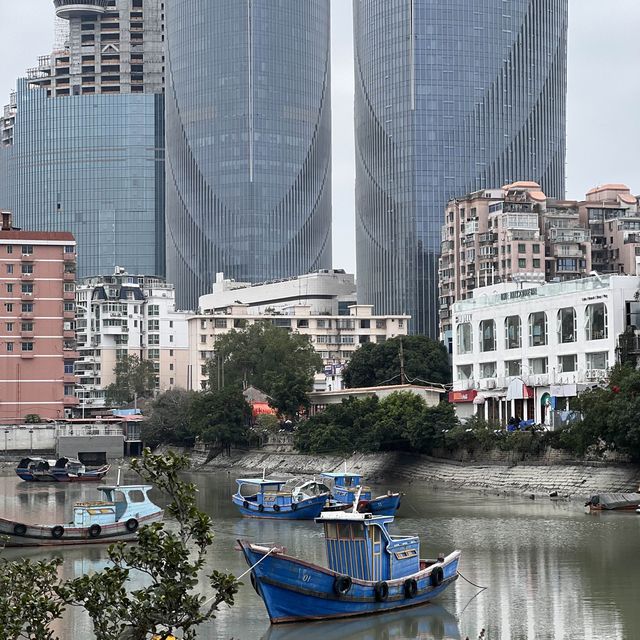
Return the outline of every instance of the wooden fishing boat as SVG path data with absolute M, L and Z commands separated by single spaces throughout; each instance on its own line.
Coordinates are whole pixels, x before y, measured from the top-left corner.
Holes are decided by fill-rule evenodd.
M 135 540 L 139 526 L 163 520 L 163 510 L 150 500 L 148 493 L 153 487 L 149 485 L 97 486 L 104 499 L 76 503 L 73 508 L 73 519 L 70 523 L 47 524 L 29 524 L 25 522 L 0 518 L 0 537 L 6 536 L 6 546 L 40 546 L 106 543 Z
M 608 494 L 599 494 L 593 495 L 585 502 L 585 512 L 588 513 L 594 511 L 607 511 L 620 510 L 635 511 L 640 505 L 640 493 L 612 493 Z
M 460 551 L 454 551 L 445 557 L 434 559 L 420 559 L 418 536 L 391 536 L 387 526 L 394 521 L 393 516 L 376 516 L 368 513 L 331 511 L 322 513 L 315 521 L 323 524 L 328 564 L 327 568 L 286 555 L 279 547 L 251 543 L 239 540 L 239 544 L 251 569 L 251 582 L 263 600 L 272 623 L 332 619 L 373 614 L 420 605 L 435 598 L 457 579 Z
M 350 473 L 342 472 L 321 473 L 321 477 L 330 481 L 333 486 L 332 497 L 336 502 L 345 504 L 347 508 L 353 504 L 356 494 L 360 494 L 357 506 L 357 511 L 371 513 L 375 515 L 394 515 L 400 506 L 401 494 L 397 492 L 389 492 L 385 495 L 374 497 L 370 488 L 362 485 L 362 475 Z
M 30 482 L 66 482 L 89 481 L 101 481 L 110 469 L 110 465 L 104 465 L 94 470 L 87 470 L 84 464 L 79 460 L 72 458 L 62 457 L 57 460 L 48 460 L 41 458 L 33 458 L 27 457 L 20 461 L 15 471 L 22 480 Z
M 298 486 L 294 486 L 288 489 L 282 489 L 290 481 L 259 478 L 244 478 L 236 480 L 238 487 L 237 491 L 232 497 L 232 501 L 238 508 L 243 516 L 252 517 L 278 519 L 313 519 L 319 516 L 330 496 L 329 488 L 324 484 L 313 481 L 309 481 Z M 246 486 L 251 487 L 248 492 Z

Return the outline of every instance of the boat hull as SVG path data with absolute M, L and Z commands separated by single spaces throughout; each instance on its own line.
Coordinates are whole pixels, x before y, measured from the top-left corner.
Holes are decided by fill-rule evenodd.
M 245 500 L 237 495 L 233 495 L 233 502 L 239 510 L 242 516 L 249 517 L 269 519 L 292 520 L 307 520 L 317 518 L 323 510 L 327 497 L 325 496 L 320 496 L 298 502 L 294 505 L 278 505 L 279 510 L 275 511 L 272 507 L 266 506 L 261 512 L 258 504 Z
M 100 534 L 92 536 L 90 532 L 90 527 L 76 527 L 70 524 L 34 525 L 0 518 L 0 537 L 6 537 L 5 546 L 12 547 L 60 546 L 87 544 L 101 544 L 135 540 L 137 536 L 137 529 L 141 526 L 161 521 L 163 517 L 163 511 L 161 510 L 155 513 L 139 517 L 136 521 L 138 526 L 133 531 L 127 528 L 127 520 L 111 524 L 100 525 Z M 63 531 L 60 537 L 54 536 L 54 530 L 58 527 L 62 527 Z
M 360 512 L 371 513 L 375 515 L 394 515 L 400 506 L 401 495 L 397 492 L 392 494 L 373 498 L 367 501 L 360 501 L 358 505 L 358 511 Z
M 445 558 L 443 562 L 427 566 L 416 573 L 399 579 L 386 581 L 388 588 L 388 597 L 381 602 L 375 595 L 375 582 L 353 579 L 351 587 L 345 595 L 338 595 L 334 589 L 339 573 L 275 552 L 268 555 L 269 548 L 238 541 L 252 570 L 252 584 L 265 603 L 272 624 L 362 616 L 418 606 L 430 601 L 439 595 L 457 579 L 457 568 L 460 554 L 457 550 Z M 405 593 L 405 582 L 414 578 L 418 586 L 412 598 Z M 443 578 L 442 583 L 436 584 L 431 574 L 435 566 L 442 566 Z
M 52 468 L 47 471 L 39 471 L 33 472 L 27 469 L 16 469 L 16 474 L 23 480 L 29 482 L 97 482 L 102 481 L 110 469 L 109 465 L 93 471 L 87 471 L 81 474 L 70 473 L 63 469 L 58 469 Z

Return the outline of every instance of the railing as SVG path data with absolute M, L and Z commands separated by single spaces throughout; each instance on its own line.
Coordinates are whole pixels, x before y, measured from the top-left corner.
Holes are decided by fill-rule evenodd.
M 105 425 L 97 424 L 93 425 L 83 424 L 67 424 L 63 425 L 57 425 L 57 436 L 62 437 L 81 436 L 79 437 L 90 436 L 119 436 L 124 437 L 124 432 L 122 428 L 109 425 Z

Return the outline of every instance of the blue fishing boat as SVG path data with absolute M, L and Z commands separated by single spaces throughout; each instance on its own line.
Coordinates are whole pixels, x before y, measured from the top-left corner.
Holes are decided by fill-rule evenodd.
M 351 506 L 354 502 L 357 493 L 359 497 L 357 511 L 371 513 L 375 515 L 394 515 L 399 508 L 402 494 L 395 492 L 389 492 L 385 495 L 374 497 L 370 488 L 362 485 L 362 477 L 357 474 L 344 472 L 321 473 L 321 477 L 329 480 L 333 484 L 332 497 L 336 502 Z
M 458 578 L 457 568 L 461 552 L 457 550 L 436 559 L 420 559 L 418 536 L 391 536 L 387 526 L 394 521 L 393 516 L 376 516 L 368 513 L 331 511 L 322 513 L 315 521 L 323 524 L 328 564 L 327 568 L 286 555 L 280 547 L 238 541 L 251 570 L 251 582 L 258 594 L 262 597 L 272 623 L 278 623 L 350 617 L 385 612 L 419 605 L 434 599 Z
M 283 488 L 292 481 L 257 478 L 243 478 L 236 480 L 238 487 L 237 491 L 232 497 L 233 502 L 238 508 L 243 516 L 264 518 L 297 520 L 306 519 L 313 519 L 319 516 L 330 497 L 330 489 L 322 483 L 311 481 L 306 482 L 298 486 Z

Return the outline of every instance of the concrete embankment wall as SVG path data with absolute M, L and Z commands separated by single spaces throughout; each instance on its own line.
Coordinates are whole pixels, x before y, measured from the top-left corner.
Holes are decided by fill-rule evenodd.
M 446 488 L 459 488 L 510 493 L 545 495 L 557 490 L 560 495 L 585 496 L 595 493 L 638 491 L 640 483 L 640 466 L 628 464 L 621 465 L 583 464 L 544 464 L 524 463 L 515 465 L 484 463 L 462 463 L 426 457 L 395 453 L 357 454 L 346 460 L 349 471 L 359 472 L 372 482 L 398 478 L 411 482 L 422 482 Z M 344 464 L 344 458 L 337 456 L 314 456 L 286 453 L 249 452 L 230 456 L 218 456 L 203 466 L 202 469 L 230 469 L 260 473 L 263 468 L 269 473 L 283 473 L 313 475 L 322 471 L 341 470 Z M 196 464 L 204 462 L 195 458 Z

